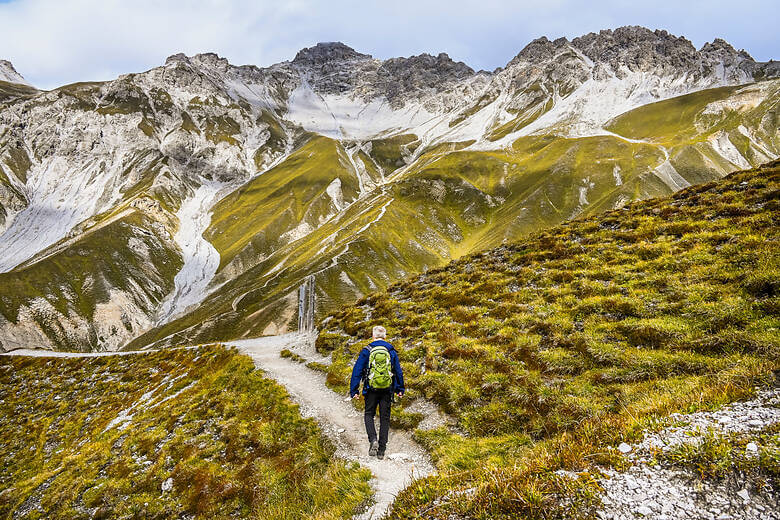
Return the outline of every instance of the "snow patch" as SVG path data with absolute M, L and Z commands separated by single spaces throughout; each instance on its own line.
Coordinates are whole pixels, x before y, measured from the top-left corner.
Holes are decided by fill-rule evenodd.
M 435 116 L 418 104 L 408 103 L 404 108 L 397 110 L 393 109 L 385 98 L 375 98 L 366 102 L 355 96 L 316 93 L 303 77 L 301 83 L 292 93 L 288 101 L 288 111 L 286 119 L 300 125 L 306 130 L 337 139 L 369 139 L 390 131 L 399 131 L 423 124 Z
M 587 199 L 587 195 L 589 190 L 595 188 L 595 183 L 591 182 L 589 177 L 586 177 L 583 181 L 583 186 L 578 187 L 579 193 L 579 205 L 584 206 L 589 204 L 589 201 Z
M 59 156 L 43 164 L 35 166 L 28 175 L 25 192 L 29 194 L 29 205 L 16 215 L 9 226 L 0 236 L 0 272 L 6 272 L 65 237 L 74 226 L 97 213 L 103 208 L 111 207 L 118 197 L 114 195 L 106 202 L 104 194 L 113 190 L 122 177 L 119 171 L 105 168 L 103 164 L 95 160 L 81 167 L 72 167 L 66 157 Z
M 0 60 L 0 81 L 2 81 L 19 84 L 30 85 L 23 77 L 23 76 L 16 71 L 11 62 L 4 60 Z

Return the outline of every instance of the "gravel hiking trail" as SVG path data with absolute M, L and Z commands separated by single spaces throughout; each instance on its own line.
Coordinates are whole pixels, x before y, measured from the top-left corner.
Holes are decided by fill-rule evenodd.
M 362 412 L 353 407 L 348 396 L 339 395 L 325 385 L 325 375 L 291 359 L 281 357 L 281 351 L 286 348 L 309 361 L 329 363 L 329 359 L 318 354 L 313 347 L 312 337 L 296 333 L 283 335 L 230 341 L 224 344 L 234 346 L 252 358 L 256 367 L 285 387 L 293 400 L 299 405 L 301 414 L 315 419 L 325 434 L 336 445 L 336 456 L 351 461 L 355 461 L 372 472 L 373 478 L 370 483 L 375 493 L 375 503 L 364 512 L 356 516 L 355 520 L 377 520 L 386 514 L 398 493 L 415 480 L 434 473 L 435 469 L 427 453 L 411 437 L 410 433 L 390 429 L 386 458 L 382 460 L 368 456 L 368 443 L 364 425 Z M 61 352 L 33 349 L 18 349 L 1 355 L 48 357 L 98 357 L 110 355 L 127 355 L 149 353 L 157 350 L 103 352 L 95 353 Z
M 352 406 L 348 396 L 337 394 L 325 385 L 325 375 L 290 359 L 281 357 L 280 352 L 286 348 L 309 361 L 326 361 L 311 346 L 311 339 L 297 333 L 226 342 L 226 344 L 235 346 L 252 358 L 256 366 L 287 389 L 293 401 L 299 404 L 302 416 L 316 419 L 325 434 L 335 443 L 337 457 L 358 462 L 361 466 L 369 469 L 374 477 L 370 482 L 375 494 L 375 504 L 355 518 L 361 520 L 378 519 L 385 515 L 398 493 L 414 480 L 434 473 L 435 469 L 426 452 L 411 437 L 407 432 L 391 429 L 385 459 L 381 460 L 368 456 L 368 442 L 363 421 L 363 413 Z

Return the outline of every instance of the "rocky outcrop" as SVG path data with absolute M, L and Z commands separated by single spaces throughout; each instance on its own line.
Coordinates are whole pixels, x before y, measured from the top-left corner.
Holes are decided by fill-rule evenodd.
M 728 458 L 732 463 L 741 460 L 758 460 L 762 450 L 767 458 L 775 447 L 761 445 L 757 438 L 762 431 L 770 431 L 780 423 L 780 388 L 759 391 L 756 399 L 732 404 L 714 412 L 698 412 L 690 414 L 672 414 L 667 420 L 675 424 L 658 432 L 647 432 L 641 442 L 634 446 L 622 443 L 619 448 L 632 464 L 627 471 L 604 470 L 606 478 L 599 482 L 604 491 L 597 517 L 602 520 L 616 520 L 642 518 L 659 520 L 668 519 L 757 520 L 780 519 L 779 502 L 780 498 L 770 482 L 764 482 L 761 478 L 753 480 L 739 474 L 739 469 L 724 468 L 727 473 L 717 478 L 705 478 L 683 465 L 666 461 L 662 454 L 678 450 L 682 446 L 698 446 L 704 442 L 707 435 L 739 435 L 744 439 L 733 448 L 738 451 Z M 653 463 L 661 458 L 662 464 Z
M 19 84 L 29 85 L 22 75 L 18 73 L 11 62 L 6 60 L 0 60 L 0 81 Z
M 296 55 L 292 63 L 301 67 L 316 69 L 327 64 L 341 64 L 348 62 L 368 60 L 373 59 L 370 55 L 357 52 L 350 47 L 340 42 L 321 42 L 312 47 L 302 49 Z

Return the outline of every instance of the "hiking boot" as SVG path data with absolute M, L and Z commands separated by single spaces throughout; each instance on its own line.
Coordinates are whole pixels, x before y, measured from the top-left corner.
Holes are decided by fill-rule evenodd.
M 369 456 L 377 456 L 378 448 L 378 443 L 379 442 L 375 441 L 370 444 L 369 452 Z
M 380 460 L 384 459 L 385 455 L 385 451 L 384 450 L 380 450 L 379 452 L 378 450 L 376 457 Z

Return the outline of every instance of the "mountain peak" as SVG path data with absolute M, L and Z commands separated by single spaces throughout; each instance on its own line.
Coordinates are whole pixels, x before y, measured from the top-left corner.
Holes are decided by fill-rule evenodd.
M 319 42 L 315 46 L 302 49 L 298 52 L 293 60 L 293 63 L 304 65 L 319 65 L 330 62 L 338 62 L 371 59 L 370 55 L 357 52 L 352 48 L 340 42 Z
M 4 81 L 12 83 L 22 84 L 29 85 L 29 83 L 24 79 L 22 75 L 18 73 L 11 62 L 6 60 L 0 60 L 0 81 Z
M 207 65 L 211 67 L 226 69 L 230 64 L 228 60 L 219 56 L 218 54 L 211 52 L 201 53 L 188 57 L 183 53 L 179 53 L 169 56 L 166 60 L 166 65 L 170 65 L 176 63 L 203 65 Z
M 720 38 L 716 38 L 712 42 L 708 42 L 703 45 L 699 52 L 704 56 L 715 57 L 722 59 L 729 57 L 734 57 L 738 56 L 746 60 L 754 61 L 751 55 L 744 50 L 737 51 L 733 46 L 726 41 Z
M 546 36 L 542 36 L 533 40 L 524 47 L 510 63 L 511 64 L 519 59 L 524 59 L 528 61 L 537 62 L 551 59 L 557 52 L 561 48 L 569 43 L 567 39 L 562 37 L 551 42 Z
M 652 30 L 639 26 L 626 26 L 611 30 L 603 30 L 598 33 L 590 33 L 572 40 L 572 45 L 595 62 L 607 63 L 615 69 L 625 66 L 633 70 L 647 70 L 653 67 L 681 67 L 690 66 L 696 61 L 697 51 L 691 42 L 685 38 L 675 36 L 664 30 Z

